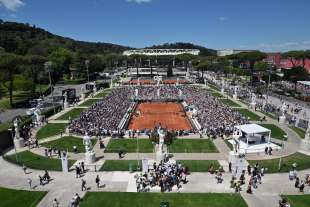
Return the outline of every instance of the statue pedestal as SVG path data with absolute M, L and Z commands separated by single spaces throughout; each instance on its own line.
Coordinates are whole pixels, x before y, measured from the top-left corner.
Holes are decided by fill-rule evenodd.
M 86 152 L 85 155 L 85 163 L 87 164 L 91 164 L 95 162 L 96 161 L 96 157 L 95 152 L 91 151 L 90 152 Z
M 24 139 L 22 138 L 15 139 L 14 137 L 14 145 L 16 149 L 19 149 L 24 147 L 25 146 Z
M 305 139 L 303 140 L 302 140 L 300 145 L 300 149 L 304 151 L 310 152 L 310 139 Z
M 221 88 L 221 93 L 224 94 L 225 92 L 224 88 Z
M 280 116 L 279 119 L 279 123 L 283 123 L 281 124 L 285 123 L 286 117 L 284 116 Z
M 82 93 L 81 95 L 81 99 L 84 100 L 85 100 L 85 93 Z
M 256 104 L 257 103 L 253 102 L 250 104 L 250 108 L 254 110 L 255 110 L 256 106 Z
M 68 106 L 68 102 L 64 102 L 64 109 L 67 109 L 69 105 Z
M 238 176 L 242 173 L 242 171 L 247 169 L 247 164 L 246 160 L 244 156 L 240 156 L 240 154 L 234 151 L 230 151 L 229 156 L 229 162 L 231 162 L 232 166 L 232 174 Z
M 238 99 L 237 94 L 234 94 L 233 97 L 234 100 L 237 100 Z

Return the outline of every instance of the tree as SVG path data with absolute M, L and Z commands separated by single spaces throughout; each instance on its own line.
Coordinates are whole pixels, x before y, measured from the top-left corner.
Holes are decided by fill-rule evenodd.
M 254 65 L 254 70 L 257 71 L 263 71 L 263 72 L 268 70 L 268 63 L 264 61 L 258 61 L 260 62 L 256 62 Z
M 255 63 L 264 59 L 265 57 L 266 59 L 266 53 L 263 53 L 259 51 L 254 51 L 250 52 L 243 52 L 232 56 L 231 58 L 235 59 L 235 58 L 240 60 L 240 61 L 249 63 L 249 67 L 251 72 L 251 86 L 253 86 L 253 82 L 254 68 Z
M 168 65 L 167 72 L 167 77 L 172 77 L 173 75 L 173 70 L 171 61 Z
M 9 53 L 3 53 L 1 54 L 0 55 L 0 73 L 2 74 L 1 76 L 3 80 L 2 84 L 9 92 L 10 105 L 13 106 L 13 100 L 14 78 L 14 74 L 17 73 L 18 69 L 18 67 L 22 65 L 25 62 L 23 57 L 21 56 Z
M 289 69 L 285 70 L 284 71 L 284 79 L 293 82 L 295 85 L 295 92 L 296 90 L 297 81 L 305 81 L 309 80 L 309 75 L 307 71 L 303 67 L 299 66 Z
M 28 68 L 27 66 L 27 71 L 32 81 L 32 95 L 34 95 L 35 94 L 36 84 L 39 82 L 38 79 L 40 73 L 43 72 L 44 68 L 44 63 L 45 63 L 47 59 L 45 57 L 37 55 L 29 55 L 25 57 L 25 63 L 26 61 Z
M 48 59 L 49 61 L 53 62 L 53 66 L 52 64 L 53 70 L 53 80 L 55 81 L 59 80 L 62 76 L 64 74 L 68 74 L 69 72 L 69 68 L 71 64 L 73 59 L 73 55 L 72 54 L 68 49 L 62 48 L 58 48 L 52 52 L 49 56 Z

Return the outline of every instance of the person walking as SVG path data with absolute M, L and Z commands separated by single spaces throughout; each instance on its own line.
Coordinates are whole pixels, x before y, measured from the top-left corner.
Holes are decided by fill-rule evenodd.
M 27 174 L 26 170 L 27 172 L 27 167 L 23 164 L 22 168 L 24 172 L 24 174 Z
M 31 190 L 32 187 L 32 180 L 29 178 L 27 178 L 27 181 Z
M 81 183 L 82 181 L 81 188 L 82 191 L 87 190 L 86 183 L 87 182 L 83 179 L 82 178 Z
M 59 203 L 60 204 L 58 200 L 55 198 L 52 203 L 52 206 L 55 207 L 59 207 Z
M 95 181 L 98 189 L 99 187 L 100 189 L 100 180 L 99 175 L 97 175 Z

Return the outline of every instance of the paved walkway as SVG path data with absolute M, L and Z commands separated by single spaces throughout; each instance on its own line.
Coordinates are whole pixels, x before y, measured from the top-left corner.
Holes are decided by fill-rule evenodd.
M 0 172 L 0 185 L 9 188 L 28 190 L 32 190 L 49 191 L 38 206 L 47 207 L 51 206 L 52 200 L 56 197 L 60 202 L 62 206 L 67 206 L 70 199 L 75 193 L 79 193 L 82 197 L 85 193 L 80 190 L 81 178 L 75 178 L 75 173 L 73 172 L 66 173 L 58 172 L 49 172 L 53 180 L 48 184 L 40 187 L 38 177 L 39 175 L 43 175 L 44 171 L 34 170 L 28 170 L 29 174 L 25 175 L 20 167 L 7 162 L 0 158 L 1 171 Z M 244 192 L 240 193 L 250 207 L 269 207 L 276 206 L 280 194 L 299 194 L 297 190 L 294 187 L 294 182 L 288 181 L 288 175 L 286 174 L 277 174 L 265 175 L 263 178 L 263 184 L 259 185 L 258 189 L 255 189 L 253 195 L 249 195 Z M 91 171 L 86 173 L 83 177 L 86 181 L 90 191 L 135 192 L 135 184 L 134 173 L 132 174 L 128 172 L 93 172 Z M 191 192 L 198 193 L 216 193 L 231 193 L 234 191 L 230 187 L 230 180 L 231 176 L 228 172 L 224 174 L 224 182 L 221 184 L 216 184 L 215 176 L 208 173 L 192 173 L 188 177 L 189 183 L 182 186 L 181 193 Z M 106 186 L 98 189 L 95 184 L 95 178 L 97 174 Z M 30 189 L 27 182 L 27 178 L 32 178 L 34 188 Z M 299 173 L 302 178 L 305 173 L 310 173 L 310 169 Z M 305 187 L 305 193 L 310 195 L 310 187 Z M 160 192 L 155 187 L 151 192 Z M 243 190 L 245 190 L 247 186 L 243 186 Z

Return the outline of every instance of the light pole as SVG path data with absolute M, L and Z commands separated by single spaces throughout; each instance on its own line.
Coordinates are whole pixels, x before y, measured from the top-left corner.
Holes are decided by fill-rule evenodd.
M 55 109 L 56 111 L 54 103 L 54 96 L 52 82 L 51 73 L 50 68 L 51 70 L 52 62 L 50 61 L 48 61 L 44 63 L 45 70 L 47 70 L 49 74 L 50 90 L 51 88 L 52 101 L 54 113 L 54 114 L 56 113 Z
M 18 157 L 16 147 L 14 141 L 13 131 L 12 128 L 9 128 L 8 131 L 10 132 L 14 147 L 15 155 L 17 164 L 19 162 L 18 159 Z
M 90 61 L 89 60 L 85 60 L 85 64 L 87 72 L 88 83 L 88 85 L 90 80 L 89 77 L 89 65 Z

